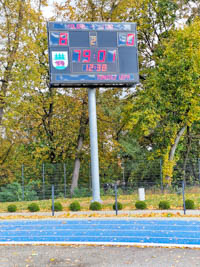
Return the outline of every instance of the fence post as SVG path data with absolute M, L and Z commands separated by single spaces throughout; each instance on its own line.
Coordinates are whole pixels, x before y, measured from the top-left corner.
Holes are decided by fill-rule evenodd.
M 24 202 L 24 164 L 22 164 L 22 199 Z
M 162 159 L 160 159 L 160 174 L 161 186 L 161 190 L 163 194 L 163 180 L 162 167 Z
M 123 158 L 122 161 L 122 165 L 123 179 L 123 185 L 125 185 L 125 164 Z
M 52 185 L 52 216 L 54 216 L 54 185 Z
M 183 179 L 182 184 L 182 190 L 183 198 L 183 202 L 184 216 L 186 213 L 185 200 L 185 184 Z
M 114 185 L 115 195 L 115 205 L 116 217 L 118 214 L 118 209 L 117 196 L 117 184 Z
M 42 167 L 42 172 L 43 186 L 43 199 L 45 199 L 45 166 L 43 162 Z
M 199 173 L 198 171 L 199 177 L 199 183 L 200 181 L 200 157 L 198 160 L 198 167 Z
M 64 162 L 64 198 L 66 198 L 66 165 Z

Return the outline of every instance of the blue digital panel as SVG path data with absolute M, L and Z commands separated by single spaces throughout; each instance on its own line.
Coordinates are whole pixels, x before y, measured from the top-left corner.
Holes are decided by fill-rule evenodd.
M 97 87 L 101 86 L 131 86 L 139 82 L 137 44 L 137 40 L 136 23 L 99 23 L 85 22 L 81 23 L 73 22 L 50 22 L 47 23 L 48 39 L 49 61 L 50 86 L 55 87 L 77 87 L 93 86 Z
M 134 23 L 91 23 L 83 23 L 79 22 L 79 23 L 74 22 L 70 23 L 64 22 L 49 22 L 48 25 L 49 29 L 52 30 L 69 30 L 74 31 L 78 30 L 97 31 L 103 31 L 101 30 L 108 31 L 128 31 L 135 30 L 136 28 L 136 24 Z
M 107 53 L 107 61 L 110 62 L 115 62 L 117 53 L 116 50 L 108 50 Z
M 50 32 L 49 40 L 50 46 L 68 46 L 69 44 L 69 36 L 68 32 Z

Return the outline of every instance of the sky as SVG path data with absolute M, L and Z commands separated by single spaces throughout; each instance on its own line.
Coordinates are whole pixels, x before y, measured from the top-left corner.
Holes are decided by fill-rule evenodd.
M 52 16 L 53 14 L 53 3 L 61 3 L 65 1 L 63 0 L 48 0 L 48 7 L 43 8 L 43 13 L 46 19 L 47 18 L 48 18 Z

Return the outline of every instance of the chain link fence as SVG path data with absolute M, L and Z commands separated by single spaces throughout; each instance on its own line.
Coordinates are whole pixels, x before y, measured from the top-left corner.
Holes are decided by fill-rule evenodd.
M 163 193 L 164 191 L 180 193 L 182 186 L 182 181 L 184 180 L 186 189 L 186 193 L 189 189 L 192 192 L 199 192 L 200 186 L 200 159 L 195 160 L 188 160 L 187 164 L 183 164 L 179 161 L 174 168 L 174 175 L 172 185 L 171 187 L 166 189 L 163 183 L 162 166 L 162 160 L 146 161 L 125 161 L 120 165 L 111 166 L 107 168 L 100 167 L 101 195 L 114 195 L 114 185 L 117 184 L 119 193 L 122 194 L 131 194 L 135 192 L 140 188 L 145 188 L 146 192 L 151 194 L 158 193 Z M 54 185 L 55 198 L 70 198 L 70 189 L 73 169 L 73 165 L 69 165 L 69 163 L 58 163 L 56 164 L 44 163 L 38 166 L 27 166 L 22 164 L 21 168 L 16 170 L 15 179 L 8 183 L 0 186 L 0 202 L 13 201 L 34 200 L 51 199 L 52 185 Z M 79 187 L 75 189 L 73 197 L 87 197 L 92 196 L 92 184 L 90 172 L 90 164 L 83 165 L 80 171 Z

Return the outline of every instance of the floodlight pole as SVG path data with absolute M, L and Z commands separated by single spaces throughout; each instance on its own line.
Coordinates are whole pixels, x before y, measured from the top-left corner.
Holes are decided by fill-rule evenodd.
M 99 168 L 98 149 L 98 144 L 97 129 L 97 125 L 96 106 L 96 89 L 90 89 L 89 87 L 88 92 L 88 99 L 89 113 L 89 117 L 90 137 L 90 141 L 91 161 L 91 166 L 92 186 L 92 194 L 93 198 L 92 201 L 95 202 L 93 201 L 101 202 L 100 195 L 100 191 L 99 172 Z

